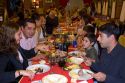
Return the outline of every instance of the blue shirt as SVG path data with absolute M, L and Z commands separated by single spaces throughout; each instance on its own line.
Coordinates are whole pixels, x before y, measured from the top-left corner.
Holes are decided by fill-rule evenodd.
M 125 83 L 125 48 L 118 44 L 117 44 L 109 54 L 106 49 L 103 49 L 101 55 L 100 61 L 97 62 L 92 64 L 91 68 L 97 72 L 102 72 L 106 74 L 106 80 L 102 83 Z

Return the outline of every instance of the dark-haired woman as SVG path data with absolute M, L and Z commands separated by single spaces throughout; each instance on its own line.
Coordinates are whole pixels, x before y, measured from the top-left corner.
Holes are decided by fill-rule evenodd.
M 31 78 L 34 76 L 34 73 L 30 71 L 26 70 L 25 70 L 28 65 L 27 59 L 24 56 L 19 50 L 18 52 L 18 44 L 21 38 L 20 34 L 21 32 L 21 31 L 18 26 L 14 23 L 9 22 L 9 23 L 6 24 L 1 27 L 0 28 L 0 83 L 16 83 L 16 78 L 17 78 L 23 75 L 23 76 L 27 76 Z

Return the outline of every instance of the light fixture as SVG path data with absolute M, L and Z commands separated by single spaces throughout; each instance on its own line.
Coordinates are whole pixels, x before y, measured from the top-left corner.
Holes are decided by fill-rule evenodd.
M 32 0 L 32 2 L 36 2 L 36 0 Z

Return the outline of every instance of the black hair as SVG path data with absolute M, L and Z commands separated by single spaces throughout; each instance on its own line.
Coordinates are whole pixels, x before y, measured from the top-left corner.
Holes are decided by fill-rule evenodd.
M 36 24 L 36 22 L 31 18 L 25 18 L 23 22 L 20 26 L 21 26 L 25 27 L 27 24 L 27 22 Z
M 37 13 L 35 13 L 30 17 L 34 20 L 40 20 L 40 15 Z
M 13 22 L 10 21 L 5 23 L 0 27 L 0 53 L 4 53 L 7 54 L 5 53 L 16 54 L 17 55 L 18 44 L 17 43 L 15 38 L 15 34 L 19 29 L 19 28 L 18 24 L 17 24 Z
M 82 19 L 87 13 L 87 12 L 86 8 L 84 8 L 80 11 L 79 10 L 79 15 Z
M 88 33 L 94 34 L 95 32 L 95 27 L 92 26 L 94 25 L 85 25 L 83 29 L 85 31 Z
M 90 33 L 88 34 L 87 34 L 83 37 L 87 37 L 90 41 L 92 43 L 93 42 L 94 43 L 93 46 L 95 44 L 97 40 L 96 41 L 96 37 L 95 34 Z
M 120 30 L 118 26 L 114 23 L 107 23 L 105 24 L 100 27 L 99 28 L 98 30 L 104 33 L 108 36 L 114 35 L 114 36 L 117 41 L 120 35 Z
M 41 16 L 45 17 L 45 14 L 38 14 Z

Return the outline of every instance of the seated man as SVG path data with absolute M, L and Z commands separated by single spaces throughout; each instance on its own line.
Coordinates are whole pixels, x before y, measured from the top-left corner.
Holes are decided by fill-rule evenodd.
M 20 41 L 20 48 L 21 52 L 25 54 L 28 59 L 34 56 L 35 56 L 35 52 L 34 49 L 36 45 L 36 41 L 34 37 L 33 39 L 35 33 L 36 27 L 35 28 L 36 25 L 34 20 L 30 19 L 25 19 L 21 26 L 20 25 L 21 29 L 21 37 L 22 37 Z
M 19 47 L 20 52 L 24 54 L 25 56 L 26 54 L 26 58 L 29 59 L 35 56 L 38 50 L 42 49 L 44 46 L 45 45 L 40 46 L 42 45 L 37 45 L 37 40 L 34 34 L 35 34 L 36 28 L 36 24 L 34 20 L 27 18 L 29 19 L 25 19 L 23 23 L 20 27 L 21 27 L 21 37 L 22 37 L 20 41 L 20 49 Z
M 100 60 L 94 63 L 93 64 L 91 60 L 87 60 L 85 63 L 87 64 L 85 65 L 91 66 L 91 68 L 97 73 L 93 74 L 93 76 L 98 82 L 99 83 L 125 83 L 125 65 L 124 67 L 125 63 L 125 48 L 122 46 L 117 42 L 120 32 L 118 27 L 117 26 L 117 25 L 110 23 L 108 23 L 104 25 L 99 28 L 99 36 L 97 40 L 98 40 L 102 48 L 104 48 L 101 53 L 101 55 Z

